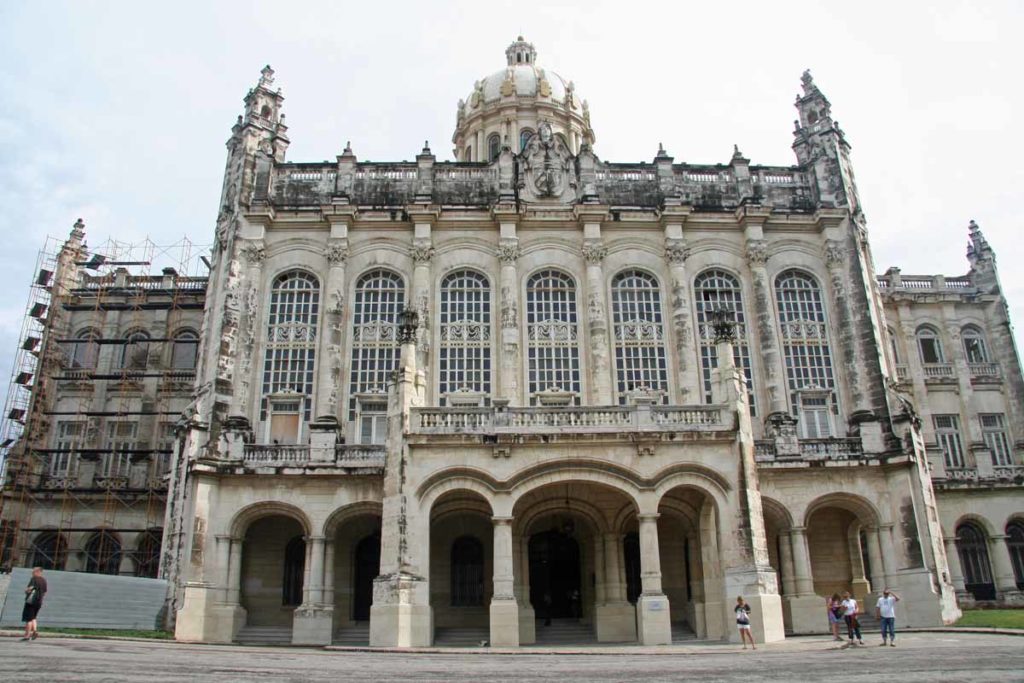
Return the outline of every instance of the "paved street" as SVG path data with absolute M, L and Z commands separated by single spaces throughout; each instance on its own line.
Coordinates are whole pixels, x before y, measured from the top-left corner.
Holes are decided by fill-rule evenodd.
M 699 645 L 643 650 L 637 648 L 597 649 L 585 654 L 554 654 L 525 650 L 523 654 L 507 655 L 469 651 L 417 653 L 327 651 L 315 649 L 235 647 L 54 638 L 25 643 L 11 638 L 0 638 L 0 681 L 172 681 L 189 680 L 218 681 L 277 680 L 300 681 L 472 681 L 526 680 L 539 681 L 621 681 L 628 680 L 665 681 L 691 679 L 733 681 L 786 680 L 901 681 L 1024 681 L 1024 637 L 949 633 L 902 635 L 897 648 L 880 648 L 873 636 L 864 648 L 843 649 L 822 638 L 801 638 L 747 652 L 730 645 Z

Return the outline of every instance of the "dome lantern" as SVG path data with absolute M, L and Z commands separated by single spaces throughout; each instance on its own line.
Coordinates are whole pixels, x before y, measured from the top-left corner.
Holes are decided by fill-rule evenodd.
M 533 45 L 525 41 L 521 34 L 506 50 L 507 62 L 508 66 L 515 66 L 519 64 L 536 64 L 536 51 Z

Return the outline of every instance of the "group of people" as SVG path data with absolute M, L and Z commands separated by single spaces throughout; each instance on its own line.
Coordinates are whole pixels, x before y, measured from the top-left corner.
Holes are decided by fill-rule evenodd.
M 864 645 L 858 617 L 860 613 L 858 601 L 848 592 L 844 592 L 841 597 L 838 592 L 826 599 L 828 619 L 834 639 L 840 642 L 844 639 L 840 635 L 840 624 L 845 622 L 850 645 Z M 895 647 L 895 606 L 901 597 L 886 587 L 876 604 L 876 617 L 881 622 L 882 646 Z M 745 650 L 749 642 L 752 649 L 756 649 L 751 630 L 750 605 L 739 595 L 734 610 L 738 630 Z

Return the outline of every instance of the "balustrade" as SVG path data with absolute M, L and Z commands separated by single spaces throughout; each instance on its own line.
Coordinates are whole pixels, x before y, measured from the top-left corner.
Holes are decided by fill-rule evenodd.
M 929 364 L 922 364 L 922 369 L 926 380 L 933 379 L 945 379 L 954 377 L 954 365 L 946 363 L 931 363 Z

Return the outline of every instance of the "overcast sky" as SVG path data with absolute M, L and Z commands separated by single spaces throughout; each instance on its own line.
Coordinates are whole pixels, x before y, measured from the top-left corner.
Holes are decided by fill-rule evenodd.
M 905 274 L 964 274 L 967 222 L 975 218 L 996 250 L 1015 320 L 1024 320 L 1024 272 L 1017 266 L 1024 156 L 1022 67 L 1024 2 L 997 2 L 739 2 L 404 2 L 12 2 L 0 3 L 0 236 L 0 391 L 5 391 L 35 259 L 46 235 L 66 235 L 77 216 L 85 220 L 90 245 L 112 236 L 171 243 L 186 235 L 196 242 L 211 242 L 229 131 L 264 63 L 272 64 L 285 97 L 292 161 L 333 160 L 348 139 L 360 160 L 412 160 L 427 139 L 438 159 L 449 160 L 457 101 L 468 96 L 475 80 L 504 67 L 504 48 L 521 33 L 537 47 L 539 64 L 575 81 L 578 93 L 589 101 L 599 158 L 622 162 L 652 161 L 660 141 L 678 162 L 726 163 L 735 143 L 754 164 L 792 165 L 793 103 L 803 69 L 810 68 L 853 146 L 853 160 L 879 271 L 898 264 Z

